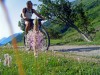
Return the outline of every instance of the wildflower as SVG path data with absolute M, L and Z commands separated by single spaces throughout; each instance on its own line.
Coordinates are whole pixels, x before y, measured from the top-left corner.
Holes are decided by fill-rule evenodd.
M 10 43 L 9 43 L 5 46 L 9 49 L 13 48 L 12 47 Z
M 64 59 L 66 57 L 65 53 L 64 55 Z
M 47 63 L 50 61 L 46 60 L 46 64 Z
M 77 61 L 80 62 L 80 58 L 77 58 Z
M 12 57 L 10 56 L 8 55 L 10 54 L 4 54 L 4 66 L 6 66 L 10 67 L 11 61 L 12 61 Z
M 26 39 L 28 43 L 27 43 L 30 49 L 31 48 L 33 51 L 34 49 L 34 56 L 37 57 L 38 57 L 38 51 L 41 50 L 42 52 L 43 47 L 44 39 L 43 41 L 44 38 L 42 32 L 40 31 L 38 26 L 39 26 L 37 18 L 34 20 L 34 26 L 33 30 L 28 32 L 27 37 L 27 39 Z
M 39 31 L 29 31 L 29 33 L 27 35 L 27 39 L 29 47 L 30 49 L 31 47 L 34 51 L 35 46 L 37 47 L 35 48 L 39 48 L 37 49 L 42 50 L 43 44 L 42 40 L 43 38 L 43 34 Z M 36 42 L 35 43 L 35 41 L 36 41 Z
M 54 51 L 54 54 L 56 54 L 56 51 Z
M 47 53 L 47 51 L 44 52 Z
M 59 63 L 60 59 L 58 59 L 58 61 Z
M 30 51 L 28 51 L 28 53 L 29 55 Z
M 57 51 L 52 50 L 52 56 L 55 56 L 56 52 Z
M 54 52 L 54 50 L 52 48 L 52 52 Z

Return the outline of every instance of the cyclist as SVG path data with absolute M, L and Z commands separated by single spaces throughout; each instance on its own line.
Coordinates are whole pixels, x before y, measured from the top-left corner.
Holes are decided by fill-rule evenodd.
M 21 16 L 25 21 L 25 25 L 27 25 L 25 27 L 26 35 L 30 29 L 31 29 L 33 24 L 33 20 L 31 20 L 31 18 L 33 14 L 33 13 L 40 18 L 44 20 L 44 16 L 43 18 L 40 14 L 37 13 L 35 9 L 33 9 L 33 3 L 31 1 L 27 1 L 26 5 L 28 6 L 24 8 L 23 8 Z M 41 24 L 40 22 L 39 24 Z

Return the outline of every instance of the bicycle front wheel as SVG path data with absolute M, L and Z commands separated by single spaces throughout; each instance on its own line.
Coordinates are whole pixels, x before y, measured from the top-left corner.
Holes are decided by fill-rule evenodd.
M 42 45 L 42 49 L 40 50 L 44 50 L 42 51 L 47 50 L 48 50 L 50 45 L 50 38 L 47 31 L 46 30 L 42 25 L 40 29 L 39 27 L 40 32 L 43 34 L 43 39 L 41 40 L 42 42 L 41 41 Z M 26 36 L 24 36 L 24 45 L 27 50 L 30 49 L 31 49 L 29 42 L 30 41 L 28 41 Z M 27 35 L 28 37 L 29 32 Z M 30 29 L 30 31 L 31 31 L 31 30 Z
M 43 36 L 43 50 L 48 50 L 50 45 L 50 38 L 48 33 L 44 27 L 42 26 L 41 25 L 40 31 L 42 32 Z

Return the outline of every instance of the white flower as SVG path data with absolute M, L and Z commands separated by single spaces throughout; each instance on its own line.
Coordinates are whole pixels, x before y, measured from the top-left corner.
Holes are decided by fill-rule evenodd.
M 29 55 L 30 51 L 28 51 L 28 53 Z
M 58 61 L 59 63 L 60 59 L 58 59 Z
M 53 56 L 55 56 L 56 55 L 56 51 L 53 51 Z
M 52 48 L 52 53 L 54 51 Z
M 80 58 L 77 58 L 77 61 L 80 62 Z
M 47 53 L 47 51 L 44 52 Z
M 9 43 L 5 46 L 9 49 L 13 48 L 11 47 L 13 46 Z
M 64 58 L 66 56 L 64 53 Z
M 11 61 L 12 61 L 12 57 L 8 54 L 4 54 L 4 64 L 3 62 L 4 66 L 6 66 L 10 67 Z
M 54 51 L 54 56 L 56 53 L 56 51 Z

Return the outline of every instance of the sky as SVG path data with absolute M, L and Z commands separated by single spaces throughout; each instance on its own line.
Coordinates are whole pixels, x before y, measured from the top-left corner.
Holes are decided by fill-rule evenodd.
M 5 3 L 8 9 L 8 11 L 11 22 L 12 23 L 14 32 L 12 33 L 16 33 L 23 32 L 21 30 L 18 26 L 18 22 L 20 19 L 20 15 L 23 8 L 26 7 L 26 2 L 29 0 L 5 0 Z M 9 29 L 9 25 L 7 21 L 6 20 L 4 12 L 1 6 L 1 3 L 0 5 L 0 39 L 6 37 L 10 36 L 11 34 Z M 37 1 L 39 0 L 30 0 L 34 3 L 32 4 L 36 4 L 38 5 L 41 3 Z M 37 9 L 36 5 L 35 7 L 34 5 L 34 9 Z M 34 18 L 37 16 L 33 15 L 33 19 Z M 69 0 L 70 2 L 75 0 Z

